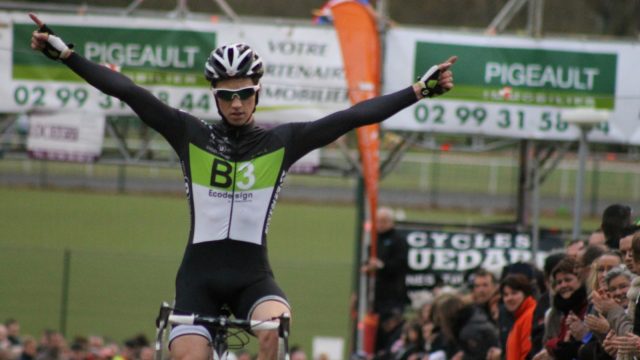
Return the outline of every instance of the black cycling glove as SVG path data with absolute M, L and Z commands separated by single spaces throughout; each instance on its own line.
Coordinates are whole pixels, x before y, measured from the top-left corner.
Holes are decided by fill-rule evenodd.
M 66 44 L 60 37 L 56 36 L 54 32 L 46 25 L 42 25 L 38 30 L 39 33 L 47 33 L 49 34 L 47 42 L 45 43 L 45 47 L 42 51 L 46 56 L 54 60 L 65 59 L 73 52 L 72 48 L 75 46 L 72 44 Z
M 441 72 L 439 65 L 435 65 L 430 68 L 427 71 L 423 76 L 418 79 L 418 84 L 421 88 L 421 92 L 422 96 L 427 97 L 432 97 L 437 96 L 442 94 L 446 91 L 439 83 L 439 79 Z

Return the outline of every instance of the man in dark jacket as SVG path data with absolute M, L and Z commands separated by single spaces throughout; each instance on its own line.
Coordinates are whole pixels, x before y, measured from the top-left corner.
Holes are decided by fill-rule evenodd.
M 377 243 L 377 257 L 370 260 L 368 266 L 369 271 L 375 269 L 375 292 L 374 311 L 379 314 L 390 312 L 403 312 L 408 300 L 406 293 L 405 277 L 407 272 L 407 245 L 405 239 L 396 231 L 393 210 L 387 207 L 382 207 L 378 209 L 376 216 L 378 230 Z
M 405 305 L 409 302 L 406 293 L 405 278 L 407 271 L 407 247 L 405 239 L 396 231 L 393 210 L 387 207 L 380 207 L 376 214 L 378 232 L 377 241 L 377 256 L 371 258 L 367 264 L 363 267 L 363 271 L 375 272 L 375 285 L 374 312 L 379 315 L 380 324 L 378 329 L 376 345 L 377 354 L 386 347 L 389 340 L 395 334 L 399 324 L 398 315 L 401 320 Z

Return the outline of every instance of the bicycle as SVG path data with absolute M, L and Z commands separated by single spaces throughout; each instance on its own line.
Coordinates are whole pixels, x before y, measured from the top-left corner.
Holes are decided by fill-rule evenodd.
M 289 360 L 289 352 L 288 343 L 290 319 L 289 313 L 269 320 L 262 321 L 256 320 L 233 319 L 223 315 L 214 317 L 204 316 L 196 314 L 175 314 L 174 309 L 167 303 L 163 301 L 156 322 L 155 360 L 164 360 L 162 355 L 163 351 L 165 332 L 168 325 L 201 325 L 206 326 L 213 331 L 210 345 L 212 349 L 212 360 L 227 360 L 229 349 L 240 348 L 248 343 L 248 335 L 246 341 L 241 337 L 241 333 L 247 333 L 256 330 L 278 330 L 278 360 Z M 239 344 L 229 345 L 228 339 L 232 337 L 238 338 Z M 231 332 L 232 329 L 238 329 L 238 332 Z

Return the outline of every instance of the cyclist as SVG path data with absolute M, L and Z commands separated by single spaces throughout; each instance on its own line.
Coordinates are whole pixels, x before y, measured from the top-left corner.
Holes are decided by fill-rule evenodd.
M 328 144 L 356 127 L 382 121 L 424 97 L 442 94 L 453 87 L 453 78 L 450 69 L 456 57 L 430 69 L 417 83 L 400 91 L 363 102 L 315 121 L 284 124 L 267 131 L 257 126 L 253 115 L 258 102 L 260 83 L 264 70 L 261 58 L 249 46 L 242 44 L 225 45 L 213 50 L 205 63 L 205 77 L 210 83 L 221 121 L 208 124 L 184 112 L 167 105 L 123 75 L 88 60 L 74 52 L 34 15 L 29 14 L 39 29 L 33 32 L 31 47 L 64 64 L 90 84 L 106 94 L 116 97 L 127 103 L 142 121 L 157 131 L 169 142 L 180 158 L 191 212 L 191 228 L 183 259 L 176 278 L 175 308 L 180 311 L 216 317 L 225 305 L 237 317 L 258 320 L 270 319 L 291 311 L 285 295 L 275 282 L 267 257 L 266 236 L 272 211 L 287 170 L 297 160 L 310 151 Z M 170 337 L 170 352 L 174 359 L 209 359 L 210 333 L 204 327 L 179 325 L 173 328 Z M 277 352 L 277 335 L 273 332 L 258 332 L 260 360 L 275 359 Z

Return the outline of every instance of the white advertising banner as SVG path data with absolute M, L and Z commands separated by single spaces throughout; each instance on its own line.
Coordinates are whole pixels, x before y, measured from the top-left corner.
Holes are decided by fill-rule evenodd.
M 561 114 L 564 109 L 584 107 L 611 111 L 610 121 L 597 125 L 589 134 L 590 141 L 640 144 L 640 73 L 636 70 L 640 55 L 640 43 L 546 39 L 540 40 L 518 37 L 476 35 L 397 28 L 387 33 L 384 84 L 387 92 L 403 87 L 412 82 L 432 65 L 444 61 L 451 55 L 457 55 L 459 59 L 453 68 L 456 88 L 445 96 L 420 102 L 400 113 L 384 124 L 387 128 L 440 133 L 469 134 L 551 140 L 575 140 L 578 135 L 578 128 L 563 121 Z
M 549 39 L 537 40 L 521 37 L 491 36 L 394 27 L 385 37 L 384 84 L 385 93 L 400 89 L 412 83 L 431 65 L 442 61 L 452 54 L 460 57 L 454 68 L 456 88 L 446 96 L 419 102 L 385 122 L 383 126 L 393 129 L 456 134 L 479 134 L 504 137 L 558 140 L 575 140 L 579 130 L 561 119 L 563 109 L 589 107 L 611 111 L 610 121 L 598 125 L 589 135 L 590 141 L 640 144 L 640 73 L 634 69 L 640 58 L 640 44 L 634 43 Z M 216 23 L 178 19 L 158 19 L 42 14 L 42 18 L 66 41 L 74 43 L 76 51 L 93 61 L 114 67 L 170 105 L 205 119 L 218 119 L 214 100 L 203 77 L 203 67 L 210 50 L 223 43 L 247 42 L 264 58 L 266 71 L 257 114 L 258 121 L 273 123 L 313 120 L 349 106 L 341 54 L 335 31 L 330 27 L 272 24 L 263 25 Z M 12 51 L 0 51 L 0 112 L 24 112 L 32 110 L 76 110 L 117 114 L 131 114 L 130 109 L 119 100 L 102 94 L 76 76 L 63 65 L 48 59 L 29 48 L 29 39 L 34 26 L 26 14 L 0 12 L 0 22 L 11 25 L 0 27 L 0 48 Z
M 101 155 L 105 123 L 105 118 L 104 114 L 94 113 L 65 112 L 63 113 L 31 115 L 27 144 L 27 150 L 32 157 L 39 159 L 84 162 L 93 162 Z
M 211 50 L 221 44 L 244 42 L 252 46 L 264 59 L 265 69 L 256 117 L 260 123 L 271 126 L 284 122 L 307 121 L 314 120 L 349 106 L 346 84 L 339 45 L 334 30 L 327 27 L 277 25 L 224 24 L 185 20 L 41 14 L 41 18 L 63 39 L 74 44 L 74 50 L 90 60 L 118 70 L 171 106 L 184 110 L 202 119 L 219 119 L 215 102 L 203 75 L 205 62 Z M 105 95 L 88 84 L 63 65 L 29 49 L 31 34 L 35 27 L 26 14 L 0 12 L 0 22 L 11 26 L 0 27 L 0 47 L 9 51 L 0 51 L 0 112 L 55 111 L 87 111 L 113 115 L 132 114 L 128 106 L 118 99 Z M 320 153 L 314 151 L 298 161 L 291 171 L 302 172 L 313 171 L 319 164 Z
M 283 26 L 250 25 L 244 24 L 240 26 L 230 25 L 219 28 L 219 43 L 245 42 L 251 45 L 263 58 L 265 66 L 265 75 L 262 82 L 263 87 L 260 94 L 259 118 L 266 118 L 271 121 L 282 122 L 313 120 L 350 106 L 340 47 L 335 31 L 328 27 Z
M 313 120 L 335 111 L 349 106 L 340 50 L 334 31 L 326 27 L 271 25 L 223 24 L 184 20 L 125 18 L 41 14 L 42 19 L 63 39 L 75 45 L 75 51 L 91 60 L 117 69 L 170 105 L 205 119 L 219 118 L 213 98 L 203 74 L 205 62 L 211 50 L 220 44 L 239 42 L 249 43 L 263 58 L 266 66 L 260 98 L 258 120 L 273 122 Z M 0 27 L 0 47 L 14 51 L 0 51 L 0 112 L 22 112 L 34 109 L 99 111 L 108 114 L 130 114 L 131 110 L 119 100 L 101 93 L 86 83 L 63 65 L 29 49 L 31 33 L 35 27 L 26 14 L 0 13 L 0 22 L 13 26 Z

